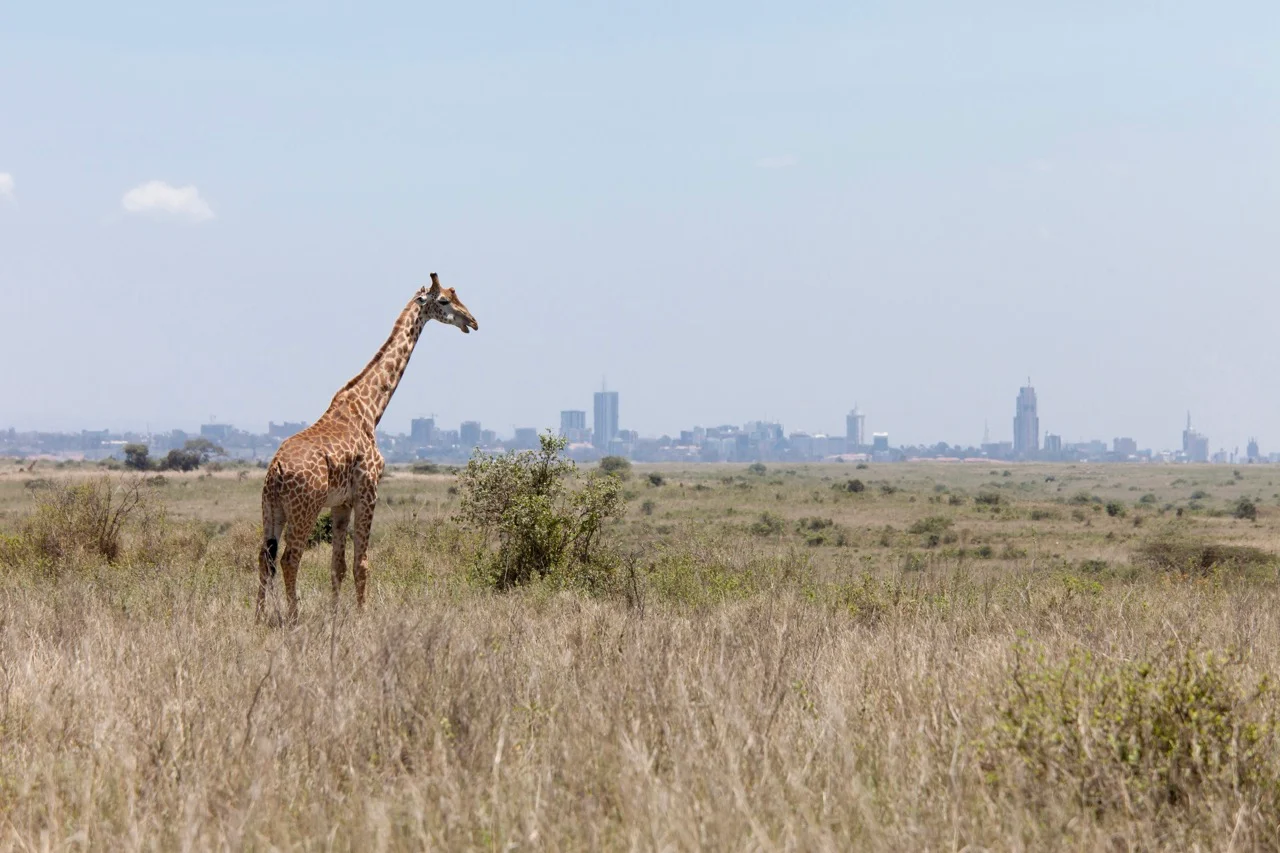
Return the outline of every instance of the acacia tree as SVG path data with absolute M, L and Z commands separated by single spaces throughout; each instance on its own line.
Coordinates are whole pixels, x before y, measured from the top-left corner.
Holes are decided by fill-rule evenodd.
M 124 465 L 128 468 L 135 470 L 146 470 L 150 468 L 149 449 L 145 444 L 135 443 L 130 443 L 125 445 L 123 449 L 124 457 Z

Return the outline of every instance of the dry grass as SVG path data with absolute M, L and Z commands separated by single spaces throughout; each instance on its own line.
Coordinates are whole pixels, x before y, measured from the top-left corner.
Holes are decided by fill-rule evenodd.
M 1180 517 L 1160 506 L 1190 502 L 1180 477 L 1233 479 L 1229 470 L 1104 468 L 1105 482 L 1081 483 L 1072 469 L 1014 468 L 1010 478 L 953 466 L 833 467 L 750 475 L 740 469 L 663 470 L 663 487 L 632 479 L 633 510 L 617 534 L 640 568 L 628 594 L 592 598 L 543 585 L 496 595 L 468 580 L 466 541 L 447 525 L 449 476 L 399 473 L 387 482 L 376 535 L 370 605 L 363 614 L 327 608 L 327 551 L 314 549 L 303 560 L 303 622 L 293 631 L 252 624 L 255 477 L 173 477 L 152 496 L 168 508 L 172 539 L 130 528 L 114 565 L 85 555 L 58 573 L 22 557 L 0 568 L 0 848 L 603 849 L 1273 849 L 1280 844 L 1280 747 L 1275 738 L 1276 700 L 1265 679 L 1280 669 L 1280 601 L 1273 564 L 1199 574 L 1154 571 L 1129 558 L 1139 546 L 1172 530 L 1184 537 L 1275 552 L 1275 501 L 1265 501 L 1256 526 L 1214 512 L 1260 482 L 1200 484 L 1214 498 Z M 16 540 L 32 511 L 31 489 L 0 478 L 0 525 Z M 1125 494 L 1130 516 L 1117 519 L 1069 499 L 1085 488 L 1108 501 Z M 216 522 L 200 548 L 186 544 L 206 511 Z M 971 500 L 982 488 L 1007 496 L 996 511 Z M 761 536 L 749 531 L 766 511 L 782 521 Z M 831 488 L 856 475 L 868 483 L 863 494 Z

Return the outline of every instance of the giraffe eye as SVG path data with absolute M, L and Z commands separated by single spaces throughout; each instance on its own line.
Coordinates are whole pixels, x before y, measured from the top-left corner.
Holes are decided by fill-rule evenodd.
M 440 297 L 437 301 L 437 303 L 443 306 L 448 306 L 450 303 L 450 299 L 447 297 Z

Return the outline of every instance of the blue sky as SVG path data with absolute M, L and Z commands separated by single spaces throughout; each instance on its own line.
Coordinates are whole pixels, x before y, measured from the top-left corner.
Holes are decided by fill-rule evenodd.
M 1074 439 L 1131 435 L 1145 446 L 1175 446 L 1188 407 L 1216 448 L 1242 446 L 1249 434 L 1280 451 L 1276 272 L 1280 267 L 1280 7 L 1273 3 L 985 3 L 385 4 L 221 3 L 199 10 L 177 3 L 7 4 L 0 17 L 0 289 L 5 320 L 0 428 L 192 427 L 210 416 L 256 430 L 269 420 L 315 420 L 337 388 L 364 365 L 413 291 L 437 270 L 478 317 L 479 334 L 429 327 L 383 424 L 394 431 L 431 412 L 447 425 L 474 418 L 495 429 L 556 423 L 560 408 L 587 408 L 603 374 L 621 395 L 622 425 L 649 434 L 767 416 L 793 429 L 838 430 L 854 401 L 896 442 L 977 442 L 988 420 L 994 437 L 1009 437 L 1017 387 L 1030 375 L 1040 395 L 1041 427 Z

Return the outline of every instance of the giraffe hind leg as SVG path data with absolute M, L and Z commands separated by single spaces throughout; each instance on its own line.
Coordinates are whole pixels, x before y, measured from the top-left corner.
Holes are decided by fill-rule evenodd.
M 263 542 L 259 554 L 259 583 L 257 592 L 256 615 L 260 620 L 265 614 L 265 603 L 267 587 L 277 571 L 279 551 L 279 541 L 283 528 L 283 511 L 272 495 L 264 495 L 263 506 Z

